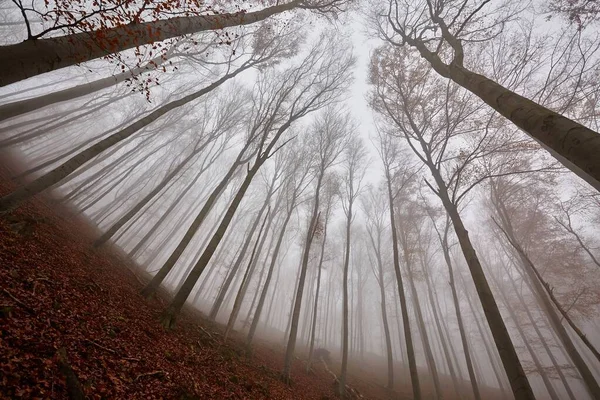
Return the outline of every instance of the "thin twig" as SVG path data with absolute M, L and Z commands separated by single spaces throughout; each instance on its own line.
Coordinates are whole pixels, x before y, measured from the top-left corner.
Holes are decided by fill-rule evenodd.
M 99 344 L 92 340 L 87 339 L 83 339 L 87 342 L 97 347 L 113 354 L 117 354 L 118 353 L 114 350 L 103 346 Z
M 33 314 L 35 313 L 34 309 L 29 306 L 25 303 L 14 296 L 7 290 L 3 288 L 3 292 L 6 294 L 14 301 L 29 313 Z
M 136 377 L 134 381 L 134 382 L 138 380 L 143 377 L 154 376 L 160 375 L 164 375 L 165 373 L 164 371 L 160 370 L 159 371 L 155 371 L 141 374 Z

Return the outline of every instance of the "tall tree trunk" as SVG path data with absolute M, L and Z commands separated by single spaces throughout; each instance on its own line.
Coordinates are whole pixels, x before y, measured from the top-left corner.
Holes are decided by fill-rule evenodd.
M 496 194 L 495 199 L 495 206 L 501 218 L 501 222 L 503 230 L 509 240 L 509 243 L 514 247 L 519 258 L 523 269 L 527 275 L 531 284 L 535 288 L 534 292 L 538 300 L 549 318 L 551 324 L 558 335 L 562 344 L 582 378 L 592 398 L 600 398 L 600 387 L 596 379 L 579 352 L 561 321 L 542 283 L 536 274 L 535 267 L 524 251 L 517 242 L 509 215 L 505 209 L 501 199 Z
M 568 395 L 571 400 L 576 400 L 576 399 L 564 374 L 561 367 L 558 363 L 551 348 L 549 346 L 546 339 L 541 331 L 528 306 L 521 292 L 512 279 L 509 279 L 510 283 L 518 298 L 522 306 L 536 333 L 539 338 L 541 343 L 549 357 L 555 370 L 557 373 Z M 529 286 L 529 282 L 527 282 L 529 289 L 533 292 L 533 287 Z
M 451 220 L 457 237 L 469 269 L 493 337 L 516 400 L 531 400 L 535 398 L 529 382 L 525 374 L 507 329 L 505 325 L 478 257 L 469 237 L 468 232 L 465 228 L 457 208 L 451 201 L 445 184 L 439 172 L 434 166 L 433 162 L 427 163 L 439 189 L 438 194 Z
M 559 398 L 538 357 L 536 352 L 532 347 L 520 324 L 509 300 L 504 288 L 500 285 L 502 284 L 492 276 L 493 281 L 494 280 L 499 292 L 500 292 L 506 306 L 506 308 L 511 318 L 514 321 L 515 327 L 532 358 L 534 364 L 537 369 L 552 400 L 558 400 Z
M 293 204 L 287 212 L 287 213 L 279 234 L 271 259 L 271 261 L 265 282 L 255 311 L 247 338 L 247 348 L 249 350 L 257 328 L 268 291 L 277 260 L 286 231 L 294 209 Z M 270 313 L 270 311 L 267 316 L 267 320 Z M 276 284 L 274 288 L 277 288 Z
M 75 170 L 95 157 L 105 150 L 126 139 L 144 127 L 155 121 L 170 111 L 197 99 L 210 92 L 249 67 L 249 63 L 224 76 L 210 85 L 194 93 L 160 107 L 146 116 L 125 128 L 113 134 L 93 145 L 37 179 L 20 187 L 11 193 L 0 198 L 0 213 L 5 213 L 19 206 L 20 203 L 34 196 L 62 180 Z
M 508 119 L 538 142 L 566 167 L 599 191 L 600 185 L 600 134 L 568 118 L 513 92 L 499 84 L 454 62 L 448 65 L 442 62 L 439 56 L 428 50 L 422 42 L 410 40 L 409 44 L 415 46 L 419 51 L 422 57 L 428 61 L 436 72 L 462 86 L 474 94 L 499 113 Z
M 400 229 L 401 244 L 403 248 L 404 260 L 408 276 L 409 285 L 413 302 L 413 307 L 423 345 L 425 356 L 434 386 L 435 392 L 434 397 L 441 399 L 443 398 L 443 393 L 441 389 L 435 358 L 432 351 L 420 304 L 417 290 L 415 284 L 412 270 L 413 266 L 413 263 L 410 257 L 403 228 Z
M 17 101 L 0 106 L 0 121 L 2 121 L 58 103 L 75 99 L 110 87 L 116 85 L 150 70 L 156 69 L 160 65 L 167 61 L 170 56 L 170 51 L 164 56 L 156 57 L 143 65 L 118 74 L 81 84 L 74 87 L 52 92 L 48 94 L 27 99 Z
M 319 174 L 315 191 L 315 197 L 314 204 L 305 242 L 300 268 L 297 291 L 293 303 L 293 310 L 290 318 L 291 322 L 284 362 L 284 367 L 282 373 L 282 378 L 286 383 L 290 383 L 291 366 L 296 344 L 301 307 L 310 250 L 316 227 L 318 216 L 320 192 L 325 170 L 322 169 Z
M 392 176 L 388 166 L 385 166 L 386 182 L 387 187 L 390 216 L 390 228 L 392 235 L 392 243 L 394 270 L 396 275 L 397 287 L 400 300 L 404 337 L 405 335 L 406 348 L 414 400 L 421 400 L 422 396 L 419 381 L 417 364 L 414 350 L 407 304 L 402 275 L 400 265 L 398 243 L 398 232 L 397 232 L 394 208 L 394 198 L 392 190 Z
M 254 12 L 241 12 L 172 18 L 150 22 L 135 22 L 111 28 L 43 39 L 27 40 L 17 44 L 0 46 L 0 63 L 3 67 L 0 73 L 0 87 L 47 72 L 81 63 L 133 48 L 189 34 L 255 23 L 269 17 L 295 8 L 300 5 L 300 0 L 293 0 L 286 3 L 273 6 Z
M 236 194 L 219 226 L 202 255 L 188 276 L 184 283 L 162 315 L 161 321 L 164 326 L 169 328 L 173 326 L 180 311 L 197 281 L 212 257 L 223 237 L 252 180 L 258 171 L 262 163 L 256 162 L 254 166 L 248 170 L 247 174 L 241 186 Z
M 500 388 L 503 398 L 507 399 L 512 397 L 507 395 L 504 385 L 504 376 L 501 371 L 501 361 L 499 362 L 497 367 L 495 361 L 498 358 L 488 342 L 493 342 L 493 338 L 490 338 L 488 333 L 482 325 L 479 320 L 478 314 L 471 299 L 466 283 L 461 274 L 459 272 L 458 276 L 460 277 L 464 292 L 467 297 L 467 303 L 472 314 L 478 331 L 480 335 L 495 376 Z
M 481 400 L 481 396 L 478 383 L 473 368 L 469 346 L 460 308 L 460 304 L 454 278 L 454 272 L 449 250 L 448 241 L 449 221 L 446 219 L 446 225 L 443 236 L 439 236 L 440 242 L 442 248 L 444 259 L 448 269 L 449 279 L 449 283 L 451 290 L 453 302 L 463 349 L 466 364 L 474 396 L 476 400 Z
M 224 336 L 224 340 L 227 340 L 229 334 L 234 327 L 248 286 L 256 263 L 255 261 L 259 256 L 262 246 L 269 230 L 270 225 L 274 216 L 274 212 L 273 214 L 269 208 L 264 218 L 250 256 L 246 270 L 243 277 L 237 294 L 234 303 L 226 328 Z M 267 228 L 265 230 L 265 224 L 267 223 Z
M 369 239 L 374 251 L 378 272 L 378 283 L 380 295 L 380 303 L 382 322 L 384 330 L 385 348 L 387 359 L 387 367 L 388 371 L 387 386 L 388 390 L 393 390 L 394 386 L 394 372 L 393 365 L 394 363 L 391 337 L 387 313 L 384 272 L 381 254 L 381 232 L 377 231 L 377 243 L 375 243 L 374 239 L 370 232 L 368 232 Z
M 272 195 L 271 189 L 270 189 L 251 227 L 247 237 L 234 264 L 223 283 L 222 287 L 220 288 L 219 293 L 211 309 L 209 316 L 210 320 L 215 320 L 223 304 L 225 297 L 228 292 L 232 282 L 242 264 L 247 251 L 252 241 L 255 232 L 259 225 L 262 218 L 262 215 L 268 206 Z M 256 239 L 256 246 L 258 243 L 259 238 Z
M 230 182 L 231 179 L 241 163 L 240 162 L 246 149 L 242 149 L 236 159 L 218 185 L 214 189 L 202 208 L 188 228 L 185 234 L 173 252 L 154 277 L 142 291 L 142 295 L 147 298 L 154 294 L 162 282 L 174 266 L 212 209 L 214 205 Z
M 195 185 L 199 178 L 203 175 L 202 172 L 196 173 L 196 175 L 179 194 L 167 209 L 161 215 L 158 221 L 151 227 L 137 244 L 133 248 L 128 254 L 129 258 L 134 258 L 139 251 L 151 237 L 155 234 L 158 229 L 167 218 L 175 209 L 183 199 L 186 195 Z
M 327 236 L 327 221 L 329 213 L 329 204 L 325 213 L 322 242 L 321 245 L 319 261 L 317 267 L 317 280 L 313 310 L 313 315 L 311 327 L 310 332 L 310 337 L 309 352 L 306 369 L 308 373 L 311 368 L 316 332 L 316 326 L 318 311 L 318 305 L 321 281 L 321 277 L 322 267 L 324 259 L 325 247 Z
M 94 243 L 94 247 L 100 247 L 105 243 L 134 216 L 138 213 L 156 196 L 157 196 L 198 153 L 198 151 L 194 151 L 189 155 L 161 180 L 161 182 L 134 206 L 100 236 Z
M 436 300 L 433 292 L 432 285 L 429 274 L 424 265 L 423 269 L 427 286 L 427 292 L 432 311 L 434 321 L 438 331 L 442 350 L 447 361 L 450 375 L 452 380 L 456 395 L 459 397 L 461 396 L 460 386 L 458 383 L 456 374 L 452 362 L 451 356 L 444 335 L 444 331 L 442 328 L 437 310 L 435 306 Z M 480 400 L 479 394 L 477 390 L 476 395 L 476 400 Z

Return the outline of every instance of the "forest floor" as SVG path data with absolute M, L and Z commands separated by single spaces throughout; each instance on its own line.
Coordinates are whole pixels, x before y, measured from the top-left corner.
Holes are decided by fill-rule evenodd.
M 175 330 L 166 330 L 157 322 L 167 299 L 159 298 L 148 301 L 139 295 L 142 284 L 134 272 L 137 267 L 115 249 L 94 249 L 91 245 L 97 234 L 93 227 L 71 210 L 57 204 L 47 196 L 40 196 L 9 215 L 0 218 L 0 398 L 68 398 L 64 365 L 68 365 L 88 398 L 105 399 L 335 399 L 333 380 L 319 364 L 311 374 L 306 372 L 301 357 L 294 360 L 292 386 L 285 385 L 279 378 L 283 362 L 283 347 L 258 341 L 252 358 L 245 356 L 243 342 L 239 337 L 223 343 L 221 328 L 189 310 L 179 319 Z M 362 392 L 365 398 L 378 399 L 387 397 L 382 387 L 351 376 L 349 383 Z M 15 188 L 10 178 L 15 175 L 15 167 L 6 165 L 7 158 L 3 154 L 0 169 L 0 196 Z

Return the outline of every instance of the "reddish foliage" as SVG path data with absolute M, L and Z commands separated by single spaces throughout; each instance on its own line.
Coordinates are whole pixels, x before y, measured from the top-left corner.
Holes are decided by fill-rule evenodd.
M 334 398 L 331 378 L 319 368 L 316 374 L 305 374 L 301 360 L 294 367 L 295 384 L 289 388 L 278 379 L 283 357 L 280 349 L 268 348 L 263 344 L 257 347 L 255 357 L 251 360 L 242 355 L 240 341 L 225 345 L 217 328 L 188 313 L 180 318 L 176 330 L 166 332 L 157 321 L 164 304 L 160 300 L 146 301 L 138 293 L 141 285 L 128 267 L 133 267 L 113 250 L 94 250 L 91 245 L 96 232 L 66 209 L 56 206 L 49 207 L 49 199 L 33 201 L 0 222 L 0 398 L 67 398 L 65 376 L 59 371 L 57 351 L 65 347 L 68 360 L 86 395 L 90 398 L 152 399 L 165 398 L 188 399 L 202 398 L 221 399 L 259 398 L 318 399 Z M 6 177 L 13 175 L 0 165 L 0 194 L 7 193 L 13 185 Z

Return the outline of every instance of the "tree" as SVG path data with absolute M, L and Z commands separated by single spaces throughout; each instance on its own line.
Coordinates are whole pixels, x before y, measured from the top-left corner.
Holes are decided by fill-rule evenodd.
M 210 240 L 207 246 L 176 295 L 163 314 L 162 322 L 165 327 L 173 326 L 176 318 L 198 279 L 211 259 L 254 177 L 264 163 L 284 144 L 277 146 L 278 142 L 291 126 L 295 122 L 306 115 L 320 109 L 337 100 L 338 96 L 345 90 L 350 79 L 350 68 L 353 64 L 353 58 L 340 43 L 333 44 L 328 36 L 322 35 L 301 61 L 276 76 L 270 76 L 267 71 L 261 75 L 254 92 L 253 120 L 259 122 L 253 145 L 256 149 L 252 164 L 247 167 L 246 175 L 218 228 Z M 324 53 L 334 51 L 335 57 L 324 57 Z
M 348 320 L 349 316 L 348 283 L 349 268 L 351 251 L 351 228 L 354 217 L 353 210 L 356 201 L 361 192 L 366 171 L 367 154 L 363 142 L 359 139 L 352 136 L 345 149 L 345 157 L 343 165 L 344 173 L 342 180 L 341 198 L 342 208 L 346 217 L 345 234 L 344 259 L 343 264 L 343 298 L 342 303 L 343 307 L 342 316 L 342 358 L 341 371 L 339 377 L 339 392 L 341 397 L 345 398 L 348 360 L 348 347 L 349 335 Z
M 88 31 L 89 26 L 80 21 L 70 22 L 74 29 L 83 28 L 83 32 L 47 38 L 41 38 L 47 33 L 43 32 L 36 35 L 30 35 L 29 39 L 17 44 L 0 47 L 0 63 L 4 66 L 0 75 L 0 87 L 37 75 L 135 48 L 146 45 L 154 45 L 168 39 L 205 31 L 217 30 L 229 27 L 252 24 L 284 12 L 296 9 L 304 9 L 325 12 L 339 10 L 344 4 L 344 0 L 291 0 L 280 4 L 266 7 L 261 10 L 247 12 L 243 10 L 231 13 L 210 14 L 210 10 L 204 14 L 198 14 L 197 10 L 192 15 L 159 19 L 154 15 L 150 21 L 142 21 L 139 14 L 130 21 L 119 21 L 113 26 L 102 19 Z M 162 1 L 169 8 L 173 7 L 170 1 Z M 115 2 L 115 8 L 119 8 L 119 2 Z
M 248 69 L 269 61 L 274 61 L 278 58 L 290 56 L 295 50 L 295 40 L 291 47 L 279 38 L 273 37 L 265 37 L 262 46 L 256 46 L 256 52 L 240 66 L 234 70 L 229 69 L 222 77 L 211 84 L 180 99 L 172 101 L 158 108 L 139 120 L 112 134 L 79 153 L 44 175 L 26 184 L 0 199 L 0 213 L 6 213 L 19 206 L 20 203 L 30 198 L 56 184 L 102 152 L 133 135 L 141 129 L 147 126 L 169 112 L 199 98 L 216 89 L 226 82 Z
M 436 73 L 460 85 L 474 94 L 533 138 L 568 168 L 598 190 L 600 189 L 600 134 L 570 119 L 508 89 L 483 75 L 477 73 L 465 66 L 465 42 L 486 40 L 499 34 L 514 11 L 508 7 L 510 3 L 499 4 L 495 9 L 486 11 L 492 3 L 488 0 L 482 0 L 471 3 L 460 0 L 422 0 L 414 4 L 402 4 L 391 0 L 378 18 L 377 30 L 386 41 L 394 46 L 408 45 L 420 55 Z
M 386 198 L 384 193 L 378 193 L 371 189 L 365 197 L 362 204 L 366 219 L 366 229 L 368 241 L 371 246 L 372 251 L 368 252 L 371 269 L 379 287 L 381 315 L 385 339 L 388 373 L 387 382 L 387 388 L 393 391 L 394 385 L 394 365 L 391 337 L 386 304 L 386 284 L 383 253 L 382 248 L 383 237 L 385 233 L 386 225 Z M 372 259 L 374 254 L 375 260 Z
M 503 126 L 496 124 L 495 116 L 480 115 L 480 105 L 465 91 L 460 90 L 457 85 L 439 80 L 423 65 L 424 61 L 410 57 L 410 51 L 405 48 L 394 47 L 390 49 L 383 49 L 373 60 L 371 78 L 374 85 L 372 104 L 388 124 L 388 132 L 396 132 L 428 170 L 433 178 L 437 189 L 424 180 L 430 188 L 441 201 L 449 216 L 473 279 L 485 314 L 516 399 L 533 399 L 533 393 L 512 342 L 459 211 L 460 203 L 477 184 L 489 178 L 489 174 L 480 175 L 475 165 L 487 155 L 496 151 L 515 147 L 508 132 L 502 130 Z
M 313 152 L 315 156 L 313 171 L 316 177 L 313 203 L 303 247 L 296 292 L 293 302 L 290 322 L 289 335 L 287 335 L 287 344 L 282 375 L 283 380 L 289 384 L 290 380 L 292 359 L 294 354 L 297 337 L 300 314 L 306 276 L 312 243 L 317 230 L 320 210 L 320 195 L 326 172 L 337 162 L 343 151 L 344 145 L 351 124 L 350 115 L 341 111 L 333 108 L 329 108 L 316 117 L 309 133 L 309 152 Z

